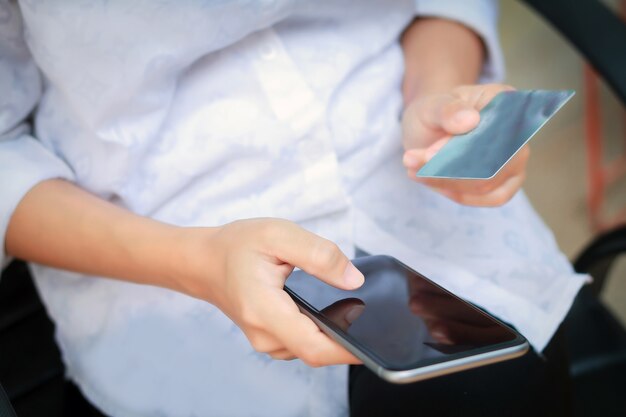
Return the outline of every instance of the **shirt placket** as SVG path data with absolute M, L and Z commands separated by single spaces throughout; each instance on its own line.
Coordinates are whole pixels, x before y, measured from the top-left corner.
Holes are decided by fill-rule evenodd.
M 304 224 L 311 230 L 336 242 L 349 257 L 353 256 L 353 222 L 350 201 L 342 183 L 338 160 L 324 116 L 325 106 L 311 89 L 284 47 L 277 34 L 272 29 L 261 31 L 255 40 L 258 45 L 253 65 L 270 107 L 278 120 L 289 127 L 293 132 L 295 151 L 300 161 L 304 183 L 298 197 L 313 217 L 318 213 L 324 213 L 323 218 L 312 219 Z M 345 413 L 347 408 L 347 370 L 343 367 L 330 367 L 311 371 L 310 388 L 307 398 L 309 414 L 321 416 L 336 415 Z
M 268 103 L 276 118 L 293 132 L 295 153 L 300 161 L 305 184 L 301 202 L 309 207 L 324 204 L 324 211 L 335 211 L 347 208 L 349 204 L 349 199 L 342 183 L 338 160 L 329 131 L 324 120 L 325 106 L 308 84 L 286 50 L 278 35 L 271 28 L 259 32 L 255 37 L 252 62 L 255 72 Z

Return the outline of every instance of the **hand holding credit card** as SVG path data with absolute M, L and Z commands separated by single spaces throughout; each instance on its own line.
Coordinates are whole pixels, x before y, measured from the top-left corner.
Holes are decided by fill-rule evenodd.
M 410 178 L 461 204 L 476 206 L 498 206 L 504 204 L 516 194 L 524 181 L 529 154 L 528 141 L 573 95 L 574 91 L 556 91 L 538 90 L 516 91 L 510 86 L 498 84 L 460 86 L 447 92 L 422 96 L 407 104 L 403 114 L 403 141 L 405 149 L 403 163 Z
M 488 179 L 494 177 L 502 168 L 565 103 L 574 95 L 574 91 L 525 90 L 527 91 L 506 91 L 500 93 L 480 111 L 481 119 L 479 125 L 473 130 L 465 134 L 452 137 L 417 173 L 418 177 L 427 177 L 468 179 Z

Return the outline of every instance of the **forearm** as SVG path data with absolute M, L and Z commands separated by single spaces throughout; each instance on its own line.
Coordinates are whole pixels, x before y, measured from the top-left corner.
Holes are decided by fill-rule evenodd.
M 470 29 L 459 23 L 436 18 L 421 18 L 415 20 L 404 33 L 402 39 L 402 45 L 405 62 L 405 74 L 402 89 L 405 105 L 417 96 L 433 93 L 447 91 L 456 86 L 466 84 L 474 84 L 479 77 L 485 56 L 485 48 L 479 36 Z
M 183 268 L 189 264 L 185 258 L 185 239 L 188 234 L 186 229 L 176 227 L 134 214 L 97 197 L 64 180 L 48 180 L 39 184 L 29 191 L 19 204 L 12 217 L 7 231 L 5 246 L 8 254 L 18 258 L 54 267 L 93 275 L 104 276 L 181 290 L 180 276 L 184 274 Z

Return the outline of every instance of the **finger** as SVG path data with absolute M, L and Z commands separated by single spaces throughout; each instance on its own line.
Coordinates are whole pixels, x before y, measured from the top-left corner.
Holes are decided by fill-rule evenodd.
M 406 168 L 416 172 L 424 165 L 449 141 L 449 137 L 445 137 L 435 142 L 426 148 L 418 148 L 406 150 L 403 156 L 403 163 Z
M 347 331 L 349 327 L 363 312 L 365 308 L 365 305 L 362 300 L 355 298 L 348 298 L 346 299 L 340 300 L 321 310 L 321 312 L 329 318 L 343 330 Z
M 285 349 L 279 349 L 268 353 L 269 356 L 276 360 L 292 360 L 296 358 L 289 350 Z
M 416 144 L 427 144 L 447 134 L 464 134 L 477 126 L 480 120 L 480 110 L 484 107 L 500 92 L 516 90 L 511 86 L 499 84 L 488 84 L 486 85 L 471 85 L 458 87 L 449 94 L 442 94 L 422 99 L 407 108 L 403 117 L 403 142 L 406 149 L 416 148 Z
M 361 362 L 349 352 L 331 339 L 320 330 L 314 322 L 304 315 L 300 313 L 297 307 L 285 292 L 278 290 L 283 294 L 279 294 L 285 303 L 275 303 L 274 308 L 267 311 L 266 323 L 271 323 L 268 330 L 280 340 L 288 350 L 308 365 L 314 367 L 338 364 L 356 364 Z
M 509 85 L 501 84 L 485 84 L 480 86 L 472 85 L 460 86 L 453 90 L 452 95 L 469 104 L 473 108 L 479 111 L 483 109 L 497 94 L 507 91 L 515 91 L 515 88 Z
M 403 159 L 403 164 L 407 167 L 409 176 L 421 183 L 437 190 L 444 190 L 483 195 L 491 192 L 505 183 L 508 178 L 524 171 L 529 157 L 530 151 L 528 145 L 521 148 L 509 162 L 505 164 L 501 171 L 495 177 L 488 179 L 460 179 L 438 178 L 430 178 L 416 177 L 417 171 L 441 149 L 449 140 L 442 140 L 435 143 L 425 150 L 409 150 L 405 152 Z
M 415 176 L 414 180 L 431 188 L 447 196 L 461 193 L 482 196 L 490 193 L 502 185 L 507 181 L 509 176 L 503 174 L 488 180 L 461 179 L 439 178 L 427 178 Z M 416 175 L 417 171 L 413 170 L 409 170 L 409 175 L 413 174 Z
M 255 330 L 244 332 L 254 350 L 261 353 L 266 353 L 282 349 L 284 349 L 284 344 L 275 337 L 263 330 L 259 330 L 255 329 Z
M 456 193 L 473 194 L 479 196 L 485 196 L 493 192 L 504 185 L 512 176 L 524 175 L 527 163 L 530 153 L 530 149 L 527 144 L 519 150 L 516 154 L 502 169 L 495 177 L 485 180 L 455 179 L 425 178 L 416 177 L 416 181 L 424 184 L 447 196 L 451 196 Z M 410 176 L 413 171 L 409 171 Z
M 273 255 L 282 261 L 297 267 L 327 283 L 341 289 L 354 289 L 360 287 L 364 281 L 364 276 L 349 260 L 336 244 L 304 229 L 291 222 L 284 222 L 278 230 L 273 230 L 270 243 L 273 248 Z
M 508 178 L 504 184 L 489 193 L 482 195 L 451 191 L 442 189 L 438 190 L 439 192 L 457 203 L 469 206 L 484 207 L 498 207 L 508 202 L 520 189 L 525 179 L 525 173 Z
M 508 169 L 500 171 L 497 175 L 492 178 L 487 179 L 441 178 L 432 178 L 416 177 L 416 181 L 432 188 L 438 191 L 442 190 L 450 192 L 474 194 L 479 195 L 484 195 L 490 193 L 501 186 L 513 175 L 519 171 L 524 171 L 520 169 L 516 163 L 515 169 Z
M 449 134 L 455 135 L 465 133 L 475 128 L 478 124 L 480 120 L 480 114 L 471 104 L 455 95 L 447 94 L 438 96 L 431 100 L 424 101 L 421 107 L 418 111 L 418 116 L 423 124 L 428 128 L 435 130 L 440 130 Z
M 408 171 L 407 171 L 411 179 L 415 179 L 415 174 L 420 170 L 422 166 L 426 164 L 427 160 L 426 157 L 427 153 L 427 149 L 414 149 L 408 150 L 404 153 L 402 162 Z
M 416 181 L 425 185 L 447 196 L 459 194 L 469 194 L 479 196 L 484 196 L 492 192 L 503 185 L 508 180 L 508 176 L 504 175 L 500 175 L 489 180 L 458 179 L 436 178 L 428 178 L 416 177 Z

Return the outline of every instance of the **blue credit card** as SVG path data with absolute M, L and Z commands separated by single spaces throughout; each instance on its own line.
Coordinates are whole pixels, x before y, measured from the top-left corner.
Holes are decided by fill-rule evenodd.
M 465 179 L 488 179 L 494 177 L 506 164 L 559 109 L 576 93 L 572 90 L 557 91 L 541 90 L 502 91 L 491 100 L 480 112 L 481 119 L 477 127 L 468 133 L 452 137 L 417 173 L 418 177 Z

